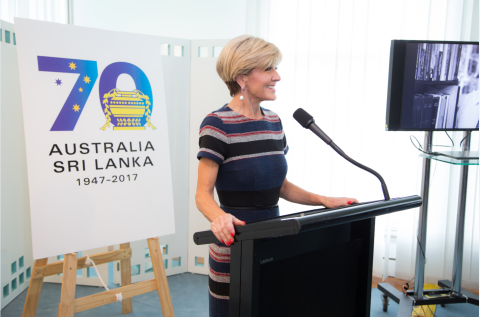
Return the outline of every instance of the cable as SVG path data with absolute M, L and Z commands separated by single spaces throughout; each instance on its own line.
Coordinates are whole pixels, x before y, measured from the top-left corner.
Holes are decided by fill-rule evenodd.
M 415 275 L 412 279 L 402 285 L 402 289 L 404 294 L 407 295 L 406 291 L 409 289 L 410 289 L 409 283 L 415 279 Z
M 446 134 L 452 143 L 452 145 L 451 146 L 449 145 L 433 145 L 431 146 L 445 147 L 454 147 L 454 142 L 450 136 L 447 132 L 446 130 L 445 132 Z
M 469 136 L 470 136 L 470 135 L 472 131 L 471 131 L 461 140 L 460 145 L 461 146 L 463 141 Z
M 436 156 L 437 155 L 441 155 L 440 153 L 434 152 L 429 152 L 425 151 L 418 140 L 414 135 L 410 135 L 410 140 L 411 142 L 417 150 L 423 153 L 428 155 L 432 155 Z M 415 139 L 418 145 L 418 146 L 413 143 L 412 137 Z M 432 146 L 438 146 L 449 147 L 451 146 L 443 145 L 434 145 Z M 454 144 L 453 141 L 452 139 L 452 144 Z M 451 140 L 450 136 L 449 137 Z
M 427 315 L 423 307 L 425 305 L 420 305 L 421 308 L 423 312 L 424 316 L 426 316 Z
M 428 304 L 427 307 L 430 311 L 432 313 L 433 317 L 435 317 L 435 313 L 433 312 L 429 306 Z
M 425 151 L 424 152 L 423 148 L 418 140 L 415 136 L 411 135 L 410 134 L 410 139 L 411 143 L 412 143 L 416 149 L 423 153 L 430 155 L 431 155 L 434 153 Z M 419 146 L 418 148 L 414 143 L 413 143 L 412 138 L 412 137 L 416 140 Z
M 454 291 L 450 289 L 450 292 L 459 294 L 460 295 L 464 297 L 468 300 L 468 297 L 465 295 L 459 292 L 455 291 Z
M 427 263 L 427 259 L 425 255 L 424 251 L 420 242 L 418 238 L 418 234 L 417 236 L 417 240 L 420 247 L 425 260 L 425 264 Z
M 452 138 L 451 138 L 447 132 L 446 130 L 445 132 L 447 136 L 448 136 L 452 143 L 452 148 L 454 146 L 454 142 Z

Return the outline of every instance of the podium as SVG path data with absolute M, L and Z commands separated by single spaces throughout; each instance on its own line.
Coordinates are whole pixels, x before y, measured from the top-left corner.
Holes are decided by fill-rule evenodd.
M 230 298 L 229 317 L 272 316 L 313 316 L 324 315 L 365 317 L 370 315 L 371 287 L 375 222 L 374 217 L 421 206 L 423 200 L 418 195 L 383 201 L 370 202 L 332 209 L 317 209 L 250 223 L 244 226 L 236 227 L 234 242 L 231 247 L 229 296 Z M 194 242 L 198 245 L 219 242 L 210 230 L 194 233 Z

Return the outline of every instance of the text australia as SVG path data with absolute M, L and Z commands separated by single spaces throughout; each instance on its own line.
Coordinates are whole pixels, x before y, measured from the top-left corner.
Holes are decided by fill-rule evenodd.
M 96 170 L 124 168 L 133 168 L 138 167 L 153 166 L 153 162 L 147 153 L 155 151 L 151 141 L 145 142 L 120 142 L 116 144 L 109 142 L 101 142 L 58 145 L 60 144 L 53 144 L 48 156 L 57 157 L 61 157 L 80 154 L 83 155 L 119 153 L 126 154 L 121 157 L 102 159 L 97 158 L 93 161 L 88 161 L 84 159 L 78 160 L 58 160 L 53 163 L 55 173 L 86 171 L 94 167 Z

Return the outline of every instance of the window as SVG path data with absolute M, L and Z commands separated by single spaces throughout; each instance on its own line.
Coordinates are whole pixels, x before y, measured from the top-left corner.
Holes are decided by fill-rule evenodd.
M 83 276 L 82 269 L 77 269 L 76 277 L 77 276 L 78 277 L 82 277 Z
M 17 265 L 15 260 L 11 265 L 11 273 L 12 275 L 16 273 L 17 269 Z
M 57 255 L 57 260 L 62 261 L 64 260 L 64 255 L 59 255 L 58 257 Z
M 3 298 L 6 298 L 9 294 L 9 284 L 8 284 L 4 286 L 3 289 Z
M 222 52 L 223 47 L 218 47 L 214 46 L 213 49 L 213 54 L 212 56 L 216 58 L 219 57 L 221 50 Z
M 164 255 L 168 254 L 168 245 L 162 245 L 160 246 L 161 252 L 162 255 L 166 254 Z
M 15 278 L 16 279 L 12 280 L 11 284 L 12 292 L 16 290 L 17 288 L 17 279 Z
M 132 276 L 139 275 L 140 273 L 140 264 L 138 264 L 131 267 L 131 274 Z
M 97 278 L 97 274 L 94 267 L 88 267 L 87 270 L 87 278 Z
M 149 273 L 153 272 L 153 266 L 151 262 L 147 263 L 145 263 L 145 273 Z
M 204 267 L 204 257 L 195 257 L 195 266 Z
M 148 246 L 146 249 L 145 247 L 145 258 L 150 258 L 150 256 L 151 258 L 150 253 Z
M 23 256 L 19 258 L 19 267 L 20 269 L 24 267 L 24 257 Z
M 183 57 L 184 55 L 184 47 L 182 46 L 174 46 L 174 56 L 177 57 Z
M 169 56 L 170 54 L 170 45 L 168 44 L 162 44 L 161 47 L 161 55 Z
M 208 47 L 198 47 L 198 57 L 204 58 L 208 57 Z
M 172 268 L 176 267 L 180 267 L 181 265 L 181 257 L 175 257 L 177 258 L 172 258 Z
M 10 37 L 10 31 L 5 30 L 5 43 L 9 43 L 11 42 Z
M 164 268 L 167 269 L 168 267 L 168 260 L 166 259 L 162 262 L 164 262 Z
M 26 275 L 27 279 L 31 277 L 31 267 L 29 267 L 26 271 Z
M 24 280 L 25 276 L 24 273 L 21 273 L 19 276 L 19 285 L 22 285 L 23 284 L 25 279 Z

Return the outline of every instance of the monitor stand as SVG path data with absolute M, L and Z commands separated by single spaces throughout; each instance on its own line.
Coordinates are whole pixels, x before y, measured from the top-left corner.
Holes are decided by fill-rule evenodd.
M 456 159 L 462 159 L 466 160 L 471 159 L 479 159 L 479 152 L 477 151 L 441 151 L 439 152 L 434 152 L 431 154 L 435 155 L 439 155 L 448 157 Z

